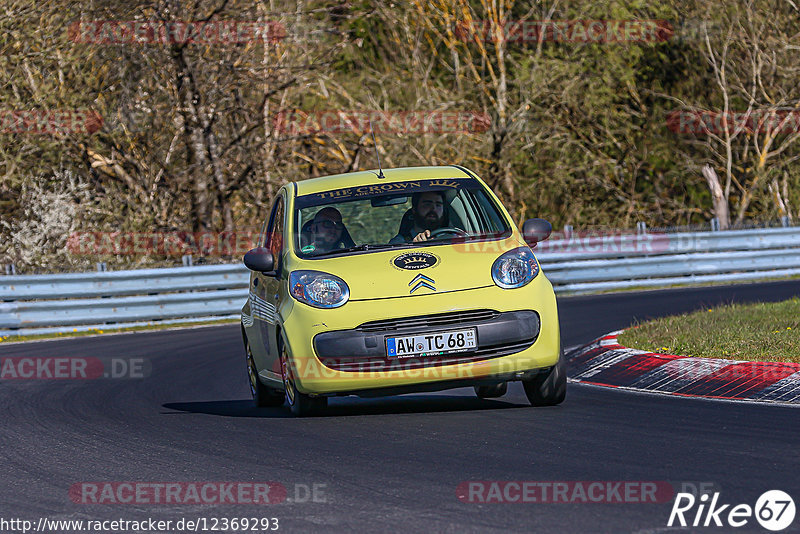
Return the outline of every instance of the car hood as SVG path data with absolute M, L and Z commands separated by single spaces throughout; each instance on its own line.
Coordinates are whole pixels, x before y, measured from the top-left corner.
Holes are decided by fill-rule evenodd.
M 524 245 L 517 239 L 513 237 L 503 240 L 471 243 L 449 244 L 363 253 L 317 260 L 304 260 L 298 268 L 324 271 L 340 277 L 349 285 L 351 301 L 397 298 L 464 290 L 495 285 L 491 276 L 491 267 L 494 261 L 505 252 Z

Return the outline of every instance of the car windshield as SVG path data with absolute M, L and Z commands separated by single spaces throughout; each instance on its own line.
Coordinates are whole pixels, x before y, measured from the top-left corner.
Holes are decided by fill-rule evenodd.
M 300 257 L 316 257 L 411 246 L 440 245 L 444 242 L 495 239 L 508 237 L 511 231 L 504 217 L 483 186 L 476 179 L 454 178 L 381 183 L 298 196 L 295 201 L 295 248 Z M 424 239 L 413 239 L 424 233 Z

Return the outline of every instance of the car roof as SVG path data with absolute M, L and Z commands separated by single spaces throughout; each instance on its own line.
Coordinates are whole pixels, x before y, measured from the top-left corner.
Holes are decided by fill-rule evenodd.
M 383 169 L 384 179 L 378 179 L 378 169 L 333 175 L 305 180 L 296 182 L 297 190 L 297 196 L 301 196 L 320 192 L 364 185 L 371 185 L 389 182 L 399 182 L 411 180 L 455 178 L 468 178 L 473 177 L 456 165 L 449 166 L 432 166 Z

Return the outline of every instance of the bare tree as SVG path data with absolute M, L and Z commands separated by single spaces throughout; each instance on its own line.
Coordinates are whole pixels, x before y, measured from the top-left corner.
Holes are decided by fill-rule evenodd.
M 800 66 L 792 39 L 800 21 L 800 14 L 795 7 L 784 2 L 771 2 L 767 7 L 761 2 L 748 1 L 726 5 L 721 33 L 713 33 L 707 26 L 703 28 L 703 52 L 713 75 L 713 101 L 708 103 L 689 102 L 675 98 L 696 122 L 693 127 L 699 139 L 693 143 L 724 174 L 721 180 L 714 169 L 707 165 L 701 170 L 711 192 L 715 213 L 723 230 L 729 226 L 729 206 L 735 214 L 733 224 L 740 225 L 748 215 L 748 211 L 756 199 L 770 198 L 779 216 L 790 215 L 786 169 L 800 157 L 797 143 L 800 138 Z M 782 188 L 778 183 L 781 177 L 785 180 Z

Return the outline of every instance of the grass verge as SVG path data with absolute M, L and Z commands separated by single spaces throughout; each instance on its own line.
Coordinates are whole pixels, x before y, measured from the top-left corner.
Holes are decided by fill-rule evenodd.
M 186 323 L 162 324 L 158 324 L 146 325 L 116 329 L 111 328 L 105 329 L 93 329 L 85 331 L 75 331 L 71 332 L 21 336 L 0 336 L 0 344 L 36 340 L 57 339 L 92 336 L 107 334 L 113 334 L 130 332 L 163 330 L 187 328 L 199 326 L 231 324 L 239 323 L 237 319 L 221 319 L 216 320 Z
M 640 324 L 619 336 L 620 345 L 660 353 L 700 357 L 755 361 L 800 362 L 800 299 L 795 298 L 777 303 L 731 304 L 685 314 L 663 318 Z

